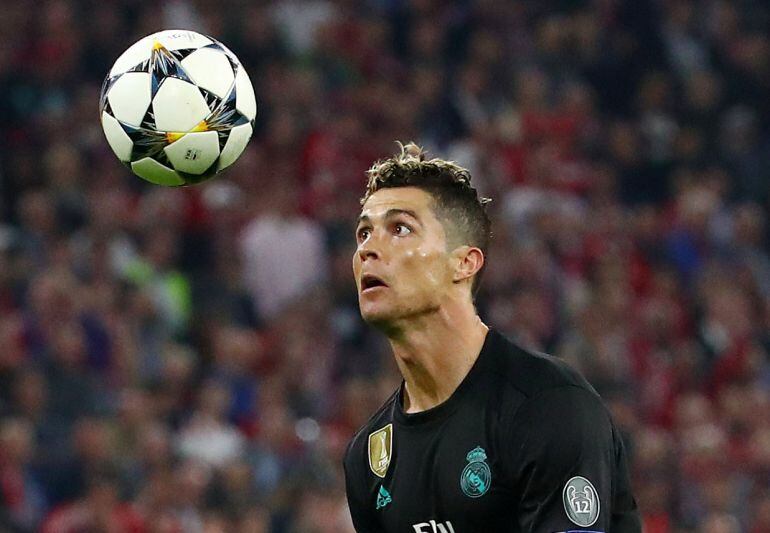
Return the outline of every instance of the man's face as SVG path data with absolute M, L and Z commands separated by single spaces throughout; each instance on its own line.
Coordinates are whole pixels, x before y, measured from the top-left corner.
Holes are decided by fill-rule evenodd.
M 384 188 L 371 195 L 363 206 L 356 231 L 357 249 L 353 257 L 353 270 L 358 290 L 361 315 L 368 322 L 386 324 L 394 320 L 420 315 L 438 309 L 442 300 L 453 284 L 451 256 L 447 249 L 445 230 L 430 207 L 432 198 L 429 193 L 414 187 Z

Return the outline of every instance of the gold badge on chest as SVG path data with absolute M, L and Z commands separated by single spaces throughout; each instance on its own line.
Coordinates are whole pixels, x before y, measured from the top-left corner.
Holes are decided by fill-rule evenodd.
M 369 435 L 368 445 L 369 465 L 373 473 L 379 477 L 384 478 L 390 464 L 392 455 L 392 442 L 393 424 L 388 425 L 374 432 Z

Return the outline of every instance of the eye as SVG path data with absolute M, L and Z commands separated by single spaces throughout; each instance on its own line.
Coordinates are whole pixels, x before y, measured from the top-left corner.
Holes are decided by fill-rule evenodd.
M 359 242 L 362 242 L 366 240 L 370 235 L 370 229 L 368 228 L 361 228 L 357 230 L 357 238 Z
M 394 227 L 394 231 L 396 235 L 403 236 L 408 234 L 412 232 L 411 228 L 407 225 L 403 223 L 397 223 Z

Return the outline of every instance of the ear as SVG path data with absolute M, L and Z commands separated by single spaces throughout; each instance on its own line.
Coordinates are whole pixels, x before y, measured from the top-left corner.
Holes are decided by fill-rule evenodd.
M 463 245 L 455 249 L 452 253 L 453 260 L 455 268 L 453 275 L 453 282 L 458 283 L 463 281 L 472 279 L 475 274 L 483 267 L 485 259 L 483 253 L 479 248 Z

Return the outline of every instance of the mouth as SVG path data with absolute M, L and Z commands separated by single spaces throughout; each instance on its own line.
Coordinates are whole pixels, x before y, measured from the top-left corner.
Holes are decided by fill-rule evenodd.
M 388 287 L 386 283 L 376 276 L 369 274 L 365 274 L 361 279 L 361 293 L 365 292 L 379 288 L 383 288 Z

